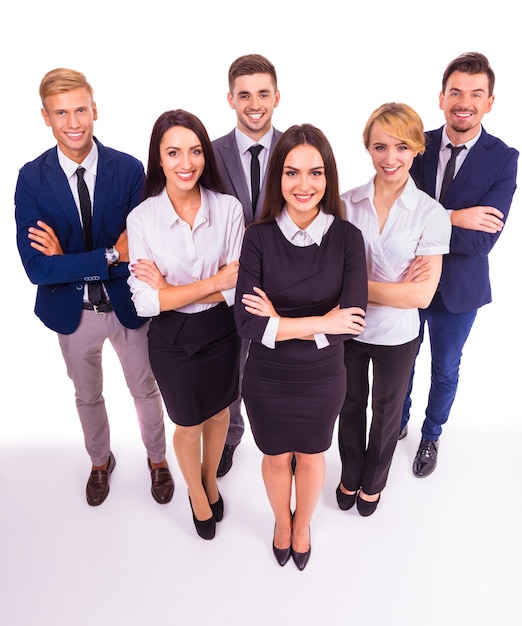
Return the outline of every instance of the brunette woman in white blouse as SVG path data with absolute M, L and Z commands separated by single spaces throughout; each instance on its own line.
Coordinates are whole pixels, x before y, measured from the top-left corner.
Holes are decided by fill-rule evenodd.
M 244 230 L 243 210 L 238 200 L 221 192 L 222 187 L 208 134 L 198 117 L 181 110 L 167 111 L 158 118 L 152 132 L 143 202 L 129 215 L 127 223 L 131 273 L 129 282 L 138 315 L 152 318 L 149 333 L 149 357 L 170 418 L 176 425 L 173 442 L 177 460 L 188 487 L 188 494 L 197 533 L 204 539 L 213 539 L 217 523 L 222 519 L 224 507 L 217 485 L 216 476 L 228 429 L 229 415 L 228 407 L 238 396 L 239 341 L 234 324 L 233 308 L 239 256 Z
M 339 444 L 342 463 L 342 477 L 336 493 L 339 507 L 346 511 L 356 503 L 360 514 L 367 517 L 375 511 L 386 483 L 399 433 L 402 408 L 414 359 L 417 353 L 420 324 L 418 309 L 428 306 L 435 292 L 441 273 L 442 255 L 448 252 L 451 229 L 444 207 L 417 188 L 409 173 L 415 155 L 424 153 L 425 143 L 422 121 L 414 110 L 405 104 L 390 103 L 383 105 L 370 116 L 363 133 L 364 144 L 371 157 L 376 173 L 368 183 L 342 195 L 347 220 L 359 227 L 364 239 L 368 273 L 368 303 L 365 328 L 361 334 L 345 344 L 345 362 L 348 385 L 346 397 L 339 419 Z M 372 397 L 372 417 L 368 440 L 366 412 L 369 393 L 369 365 L 371 360 L 373 368 Z

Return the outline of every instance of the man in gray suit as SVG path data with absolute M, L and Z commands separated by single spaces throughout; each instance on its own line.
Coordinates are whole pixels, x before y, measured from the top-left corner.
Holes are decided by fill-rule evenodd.
M 265 57 L 255 54 L 238 57 L 229 68 L 229 87 L 228 100 L 230 107 L 236 111 L 237 125 L 230 133 L 214 141 L 213 146 L 219 170 L 227 193 L 238 198 L 242 205 L 247 226 L 260 217 L 265 195 L 264 180 L 271 152 L 282 133 L 272 127 L 272 114 L 280 99 L 275 68 Z M 244 429 L 244 421 L 240 411 L 241 407 L 241 396 L 230 406 L 230 424 L 226 442 L 217 475 L 224 476 L 231 468 L 235 449 L 239 445 Z M 240 379 L 243 371 L 248 349 L 248 341 L 242 341 Z

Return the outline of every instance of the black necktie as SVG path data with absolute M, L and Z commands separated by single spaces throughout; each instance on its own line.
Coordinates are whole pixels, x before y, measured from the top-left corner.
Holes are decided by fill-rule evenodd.
M 466 149 L 466 146 L 454 146 L 450 143 L 446 145 L 451 151 L 451 156 L 446 166 L 444 174 L 439 198 L 439 202 L 444 205 L 444 199 L 453 179 L 455 171 L 456 159 L 458 154 L 464 149 Z
M 84 179 L 85 168 L 79 166 L 76 171 L 77 177 L 77 184 L 82 221 L 87 251 L 93 250 L 92 229 L 92 222 L 91 201 L 88 189 Z M 104 300 L 104 296 L 101 281 L 88 283 L 88 291 L 89 299 L 92 304 L 99 304 Z
M 262 145 L 253 145 L 248 149 L 252 156 L 251 161 L 251 180 L 252 200 L 252 204 L 253 212 L 255 212 L 260 188 L 260 165 L 258 156 L 263 147 Z

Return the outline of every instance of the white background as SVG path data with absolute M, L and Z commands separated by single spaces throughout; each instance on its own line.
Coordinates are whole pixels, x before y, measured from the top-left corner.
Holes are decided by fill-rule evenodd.
M 41 116 L 38 86 L 45 72 L 58 66 L 82 70 L 94 87 L 99 116 L 94 132 L 105 145 L 126 151 L 146 162 L 152 123 L 165 109 L 184 108 L 202 118 L 212 140 L 232 129 L 236 116 L 226 102 L 228 65 L 238 56 L 255 52 L 267 56 L 277 68 L 281 98 L 273 123 L 280 131 L 295 123 L 309 122 L 321 128 L 332 143 L 340 172 L 341 192 L 367 181 L 372 171 L 360 137 L 369 113 L 386 101 L 403 101 L 416 108 L 428 130 L 444 123 L 437 100 L 445 64 L 462 52 L 476 50 L 487 55 L 497 76 L 494 110 L 484 118 L 485 128 L 519 150 L 522 146 L 520 119 L 520 24 L 514 0 L 465 3 L 448 0 L 263 0 L 114 0 L 79 2 L 68 0 L 3 0 L 0 12 L 0 56 L 1 60 L 0 243 L 4 255 L 0 312 L 3 331 L 2 411 L 0 421 L 0 592 L 6 626 L 105 624 L 204 624 L 312 623 L 397 624 L 510 624 L 519 578 L 519 522 L 514 523 L 521 428 L 520 386 L 520 194 L 516 195 L 506 229 L 490 257 L 494 302 L 481 310 L 465 352 L 459 395 L 446 432 L 444 466 L 425 482 L 412 478 L 409 468 L 418 442 L 416 433 L 398 450 L 390 478 L 388 503 L 384 497 L 373 527 L 354 521 L 346 536 L 360 551 L 340 569 L 336 555 L 345 538 L 337 529 L 330 534 L 331 545 L 322 547 L 330 518 L 337 520 L 333 495 L 338 478 L 338 459 L 335 444 L 330 452 L 328 478 L 314 533 L 314 557 L 304 574 L 277 570 L 269 553 L 271 516 L 259 475 L 257 452 L 247 433 L 227 483 L 229 499 L 254 499 L 256 517 L 243 520 L 238 512 L 226 552 L 206 558 L 210 547 L 193 538 L 182 479 L 169 449 L 178 487 L 171 510 L 188 526 L 181 539 L 189 561 L 177 562 L 167 545 L 151 564 L 127 556 L 143 538 L 138 529 L 117 557 L 86 548 L 77 556 L 60 545 L 60 537 L 73 537 L 87 515 L 105 541 L 113 541 L 106 527 L 130 508 L 125 523 L 133 524 L 137 503 L 117 505 L 116 486 L 96 517 L 80 498 L 88 470 L 69 384 L 55 337 L 32 313 L 36 288 L 29 283 L 16 252 L 13 198 L 18 169 L 55 143 Z M 132 418 L 123 423 L 112 417 L 123 490 L 132 488 L 125 476 L 125 454 L 133 454 L 144 463 L 132 409 L 111 352 L 107 352 L 107 401 L 113 414 L 124 408 Z M 164 511 L 156 506 L 146 528 L 168 545 L 178 531 Z M 428 375 L 426 355 L 419 365 L 416 427 L 420 426 Z M 52 495 L 69 466 L 80 487 L 68 485 L 61 500 Z M 170 577 L 157 599 L 153 568 Z M 76 569 L 86 568 L 85 580 L 68 588 L 65 582 Z M 418 536 L 416 551 L 404 560 L 410 530 Z M 247 536 L 263 552 L 250 561 L 245 526 L 251 529 Z M 199 569 L 212 568 L 212 578 L 198 585 Z M 240 552 L 244 569 L 226 570 L 225 562 L 235 563 Z M 148 597 L 135 596 L 140 584 L 150 587 Z M 435 510 L 447 516 L 429 528 Z M 414 497 L 427 515 L 417 518 Z M 288 583 L 291 600 L 287 606 L 283 591 Z M 207 601 L 220 612 L 205 614 Z M 392 490 L 404 506 L 393 505 Z M 260 583 L 255 572 L 266 564 Z

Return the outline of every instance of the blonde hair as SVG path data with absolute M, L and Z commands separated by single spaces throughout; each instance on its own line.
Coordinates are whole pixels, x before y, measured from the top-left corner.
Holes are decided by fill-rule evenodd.
M 384 104 L 374 111 L 368 120 L 363 132 L 363 141 L 366 149 L 369 150 L 370 136 L 371 128 L 376 121 L 380 124 L 385 133 L 403 142 L 411 149 L 420 154 L 423 154 L 425 150 L 425 138 L 423 124 L 419 115 L 409 106 L 405 104 L 392 102 Z
M 45 108 L 45 99 L 49 96 L 54 94 L 67 92 L 79 88 L 86 88 L 93 99 L 93 87 L 88 83 L 84 74 L 75 70 L 64 68 L 58 68 L 48 72 L 43 78 L 40 84 L 39 92 L 42 104 Z

